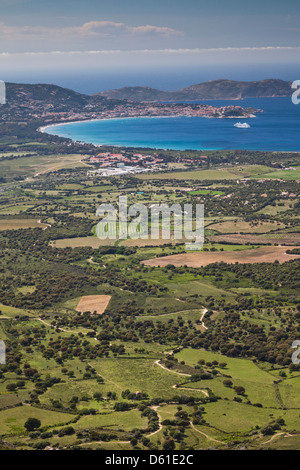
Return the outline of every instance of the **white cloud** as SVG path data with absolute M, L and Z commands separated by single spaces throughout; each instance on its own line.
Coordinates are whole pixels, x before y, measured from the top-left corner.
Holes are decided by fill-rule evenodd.
M 121 23 L 106 21 L 90 21 L 78 26 L 64 27 L 26 26 L 11 26 L 0 21 L 0 38 L 4 40 L 14 42 L 32 39 L 51 40 L 49 41 L 77 38 L 78 36 L 82 38 L 109 37 L 121 36 L 148 35 L 153 35 L 166 37 L 179 36 L 183 36 L 184 33 L 168 27 L 163 27 L 151 25 L 131 26 Z
M 63 55 L 67 56 L 78 55 L 105 55 L 128 54 L 158 54 L 162 55 L 175 54 L 196 54 L 210 52 L 224 52 L 263 51 L 300 51 L 300 46 L 256 46 L 254 47 L 237 47 L 215 48 L 199 48 L 159 49 L 145 49 L 123 50 L 119 49 L 105 50 L 96 50 L 74 51 L 65 51 L 57 50 L 46 52 L 40 51 L 38 52 L 30 51 L 18 53 L 14 52 L 0 52 L 0 57 L 27 56 L 48 56 Z

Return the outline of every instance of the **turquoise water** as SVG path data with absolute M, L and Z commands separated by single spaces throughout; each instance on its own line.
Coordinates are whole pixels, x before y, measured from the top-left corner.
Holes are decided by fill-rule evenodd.
M 300 151 L 299 131 L 300 127 L 300 105 L 294 105 L 289 98 L 252 98 L 239 101 L 222 100 L 210 101 L 203 101 L 204 104 L 212 104 L 216 106 L 223 106 L 231 104 L 263 109 L 265 113 L 257 114 L 255 118 L 243 119 L 210 119 L 198 117 L 152 118 L 129 118 L 60 124 L 46 129 L 47 133 L 69 138 L 79 141 L 101 145 L 111 145 L 133 147 L 143 147 L 182 150 L 186 149 L 205 150 L 228 149 L 240 149 L 274 151 Z M 249 123 L 251 127 L 247 129 L 234 128 L 234 124 L 239 121 Z

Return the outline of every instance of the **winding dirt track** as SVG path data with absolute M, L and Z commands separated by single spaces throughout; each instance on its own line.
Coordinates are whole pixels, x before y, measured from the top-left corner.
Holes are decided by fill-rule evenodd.
M 268 440 L 262 443 L 262 445 L 264 445 L 271 442 L 272 441 L 276 438 L 282 435 L 282 436 L 287 437 L 293 437 L 293 435 L 292 434 L 288 434 L 285 432 L 281 432 L 276 434 L 275 434 Z
M 171 370 L 167 368 L 161 364 L 160 363 L 158 359 L 156 362 L 155 360 L 155 364 L 162 368 L 163 369 L 171 373 L 172 373 L 182 376 L 190 377 L 190 374 L 181 373 L 176 371 Z

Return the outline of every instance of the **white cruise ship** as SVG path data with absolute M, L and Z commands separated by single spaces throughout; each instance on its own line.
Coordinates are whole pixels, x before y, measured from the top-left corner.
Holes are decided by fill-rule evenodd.
M 234 123 L 234 127 L 243 128 L 250 128 L 250 125 L 247 123 L 243 123 L 239 122 L 235 124 Z

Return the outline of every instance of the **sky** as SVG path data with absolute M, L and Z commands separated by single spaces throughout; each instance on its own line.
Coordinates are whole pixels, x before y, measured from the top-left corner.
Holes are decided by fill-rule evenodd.
M 94 92 L 126 85 L 154 86 L 163 89 L 176 89 L 206 80 L 222 78 L 249 80 L 268 78 L 280 78 L 293 81 L 300 78 L 300 2 L 296 0 L 204 0 L 50 0 L 0 0 L 0 79 L 18 82 L 51 82 L 86 92 Z

